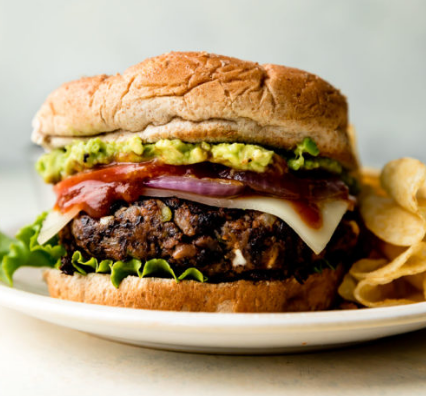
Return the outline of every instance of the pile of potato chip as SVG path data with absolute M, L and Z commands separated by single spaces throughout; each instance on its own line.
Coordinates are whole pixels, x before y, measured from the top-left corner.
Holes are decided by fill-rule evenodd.
M 379 248 L 385 258 L 374 259 L 370 258 L 360 260 L 353 265 L 340 286 L 339 293 L 344 299 L 357 302 L 368 307 L 373 307 L 414 303 L 426 300 L 426 166 L 418 160 L 407 158 L 403 158 L 387 163 L 381 173 L 365 170 L 362 175 L 363 187 L 359 200 L 360 211 L 367 228 L 381 240 Z

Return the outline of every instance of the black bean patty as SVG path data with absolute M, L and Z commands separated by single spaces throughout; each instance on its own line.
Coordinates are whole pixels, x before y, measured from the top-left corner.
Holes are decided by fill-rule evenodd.
M 162 258 L 168 261 L 174 270 L 179 274 L 189 267 L 195 267 L 208 277 L 210 282 L 229 281 L 239 279 L 285 279 L 294 275 L 301 282 L 327 261 L 335 267 L 341 263 L 350 264 L 357 243 L 359 228 L 356 221 L 351 218 L 350 212 L 345 216 L 325 250 L 319 255 L 315 255 L 312 251 L 288 225 L 274 216 L 257 211 L 216 208 L 176 198 L 144 198 L 130 205 L 117 205 L 111 210 L 111 215 L 98 220 L 82 213 L 60 232 L 61 242 L 67 250 L 68 254 L 62 261 L 62 271 L 71 275 L 74 271 L 69 258 L 75 250 L 81 251 L 86 258 L 95 257 L 99 259 L 128 260 L 135 257 L 143 261 L 155 258 Z

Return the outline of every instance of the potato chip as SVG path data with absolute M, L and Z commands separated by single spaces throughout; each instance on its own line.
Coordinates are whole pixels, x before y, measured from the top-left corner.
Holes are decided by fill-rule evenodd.
M 392 161 L 385 165 L 380 176 L 380 181 L 383 188 L 401 207 L 412 213 L 417 214 L 426 211 L 419 208 L 417 196 L 420 191 L 420 199 L 425 198 L 424 194 L 425 190 L 426 172 L 426 166 L 418 160 L 410 158 L 404 158 Z
M 412 213 L 402 208 L 391 198 L 379 196 L 371 193 L 360 197 L 360 212 L 367 228 L 377 236 L 384 241 L 397 246 L 410 246 L 422 240 L 426 233 L 425 220 L 420 216 Z
M 354 264 L 351 268 L 349 272 L 351 276 L 358 280 L 363 280 L 371 274 L 378 270 L 388 263 L 386 259 L 361 259 Z
M 338 289 L 338 292 L 341 297 L 345 300 L 349 301 L 358 302 L 356 299 L 354 295 L 354 291 L 358 283 L 359 282 L 348 273 L 344 276 L 343 280 Z
M 380 244 L 379 248 L 380 250 L 388 260 L 393 260 L 407 249 L 407 247 L 397 246 L 380 240 Z
M 425 290 L 426 288 L 424 283 L 426 279 L 426 275 L 423 273 L 418 273 L 420 274 L 410 275 L 406 276 L 405 279 L 408 282 L 413 286 L 419 290 Z
M 385 196 L 386 192 L 382 188 L 380 184 L 380 173 L 377 169 L 371 168 L 363 168 L 361 172 L 361 183 L 364 192 L 375 192 L 376 194 Z
M 368 307 L 378 307 L 409 304 L 424 301 L 424 293 L 410 286 L 410 284 L 403 278 L 397 278 L 397 279 L 386 284 L 371 284 L 366 280 L 361 282 L 357 287 L 354 292 L 355 299 L 362 304 Z
M 366 279 L 367 277 L 376 281 L 385 283 L 390 279 L 394 279 L 398 276 L 414 275 L 420 272 L 426 271 L 426 242 L 421 242 L 412 246 L 392 261 L 384 266 L 379 266 L 375 269 L 370 265 L 371 271 L 366 268 L 365 264 L 360 266 L 359 263 L 367 260 L 361 260 L 353 265 L 350 271 L 352 276 L 359 280 Z
M 365 278 L 368 273 L 374 271 L 383 266 L 388 262 L 384 259 L 362 259 L 355 263 L 352 267 L 350 271 L 345 276 L 338 290 L 339 295 L 345 299 L 350 301 L 359 302 L 355 297 L 354 294 L 355 289 L 359 281 Z
M 347 133 L 352 150 L 352 154 L 353 152 L 358 168 L 360 163 L 360 158 L 358 148 L 357 139 L 357 135 L 356 130 L 353 124 L 349 124 L 347 128 Z
M 366 258 L 354 263 L 339 288 L 339 293 L 343 298 L 360 303 L 368 307 L 373 307 L 414 303 L 426 300 L 426 166 L 419 161 L 408 158 L 403 158 L 391 162 L 386 165 L 380 175 L 372 170 L 363 170 L 362 175 L 363 188 L 359 198 L 360 212 L 366 226 L 371 231 L 381 240 L 378 245 L 379 251 L 383 252 L 383 258 L 374 259 Z
M 426 242 L 421 242 L 412 246 L 400 255 L 394 260 L 388 263 L 383 259 L 371 260 L 373 259 L 362 259 L 355 263 L 345 277 L 339 289 L 339 294 L 344 298 L 349 300 L 358 302 L 368 307 L 405 304 L 423 301 L 426 299 Z

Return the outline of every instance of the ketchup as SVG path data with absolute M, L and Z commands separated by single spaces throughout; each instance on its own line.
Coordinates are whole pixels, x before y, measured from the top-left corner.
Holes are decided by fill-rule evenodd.
M 99 218 L 108 214 L 111 206 L 114 202 L 119 200 L 131 203 L 137 200 L 142 194 L 144 188 L 143 181 L 148 178 L 156 177 L 165 173 L 168 166 L 163 166 L 149 162 L 138 164 L 128 164 L 106 167 L 93 171 L 83 172 L 75 176 L 68 178 L 54 186 L 54 190 L 57 196 L 56 208 L 64 212 L 77 205 L 92 217 Z M 176 174 L 184 172 L 184 170 L 174 166 Z

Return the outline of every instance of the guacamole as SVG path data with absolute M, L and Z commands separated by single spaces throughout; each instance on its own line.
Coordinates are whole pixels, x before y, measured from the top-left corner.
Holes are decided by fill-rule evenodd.
M 262 173 L 274 162 L 275 152 L 257 145 L 238 143 L 226 143 L 212 144 L 204 142 L 192 144 L 183 142 L 177 139 L 171 140 L 164 139 L 154 143 L 145 144 L 139 137 L 133 137 L 127 140 L 106 142 L 97 137 L 86 141 L 77 141 L 61 149 L 56 149 L 42 156 L 36 164 L 36 169 L 47 183 L 56 183 L 67 177 L 84 170 L 91 169 L 99 165 L 106 165 L 116 162 L 124 162 L 137 163 L 156 159 L 163 163 L 171 165 L 187 165 L 205 162 L 221 164 L 237 170 L 250 171 Z M 341 174 L 343 170 L 341 164 L 334 160 L 318 156 L 320 152 L 312 139 L 306 138 L 292 150 L 281 154 L 286 160 L 290 169 L 294 171 L 316 169 L 320 168 L 336 174 Z
M 94 138 L 85 142 L 77 141 L 63 149 L 57 149 L 42 156 L 36 164 L 36 169 L 47 183 L 56 183 L 66 177 L 81 171 L 92 168 L 98 165 L 105 165 L 114 162 L 141 162 L 156 159 L 163 163 L 171 165 L 187 165 L 204 162 L 218 163 L 235 169 L 259 172 L 264 172 L 268 166 L 273 160 L 274 152 L 257 145 L 234 143 L 211 144 L 203 142 L 194 144 L 185 143 L 177 139 L 173 140 L 161 140 L 152 144 L 144 144 L 139 137 L 133 137 L 125 141 L 119 141 L 105 142 L 98 138 Z

